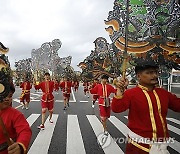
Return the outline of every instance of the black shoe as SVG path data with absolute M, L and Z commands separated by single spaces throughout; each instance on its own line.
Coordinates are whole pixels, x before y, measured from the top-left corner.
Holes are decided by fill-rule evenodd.
M 69 107 L 69 103 L 67 103 L 68 108 Z
M 67 110 L 67 108 L 65 106 L 63 110 Z

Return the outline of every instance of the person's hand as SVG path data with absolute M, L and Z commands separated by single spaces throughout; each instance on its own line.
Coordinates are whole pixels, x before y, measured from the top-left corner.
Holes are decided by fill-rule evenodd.
M 12 145 L 11 144 L 8 148 L 8 154 L 21 154 L 22 153 L 20 145 L 16 142 L 12 142 L 14 141 L 11 139 Z
M 125 79 L 121 78 L 115 82 L 115 86 L 120 89 L 126 89 L 129 83 L 128 79 Z

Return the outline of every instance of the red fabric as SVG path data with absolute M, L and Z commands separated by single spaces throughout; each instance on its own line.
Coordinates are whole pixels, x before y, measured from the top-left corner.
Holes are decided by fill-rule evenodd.
M 32 87 L 31 83 L 28 81 L 23 82 L 20 86 L 21 89 L 22 87 L 22 90 L 30 90 Z
M 39 85 L 35 85 L 35 89 L 41 89 L 43 93 L 43 95 L 41 101 L 46 102 L 52 101 L 53 100 L 54 102 L 54 97 L 52 93 L 53 93 L 54 88 L 55 89 L 54 85 L 55 85 L 53 81 L 45 81 L 41 82 Z
M 64 93 L 63 92 L 63 97 L 66 98 L 70 98 L 70 94 Z
M 79 87 L 79 83 L 80 82 L 76 81 L 72 84 L 74 84 L 74 87 Z
M 93 94 L 93 99 L 95 102 L 98 98 L 98 94 Z M 93 82 L 95 83 L 92 84 L 92 88 L 94 88 L 98 83 Z
M 83 84 L 84 88 L 84 92 L 86 93 L 89 89 L 89 83 L 88 82 L 84 82 Z
M 93 100 L 96 101 L 98 99 L 98 95 L 94 94 L 93 96 Z
M 102 117 L 109 118 L 110 117 L 110 113 L 111 109 L 110 107 L 100 106 L 99 105 L 100 116 Z
M 66 80 L 67 84 L 67 87 L 65 89 L 65 81 L 63 82 L 60 83 L 60 87 L 62 88 L 64 94 L 65 93 L 71 93 L 72 82 L 71 81 L 67 81 Z
M 131 143 L 126 144 L 126 153 L 125 154 L 149 154 L 149 153 L 144 151 L 139 148 L 131 144 Z M 149 148 L 149 146 L 148 145 L 146 145 L 146 148 Z M 145 146 L 144 144 L 143 146 Z M 147 146 L 148 146 L 148 147 Z
M 99 84 L 94 82 L 92 85 L 92 89 L 93 88 L 97 85 Z
M 42 109 L 47 108 L 48 110 L 52 110 L 54 107 L 54 101 L 52 100 L 53 101 L 46 102 L 42 101 L 41 104 Z
M 26 102 L 30 102 L 30 93 L 28 94 L 26 94 L 22 97 L 20 97 L 20 102 L 23 102 L 23 104 L 26 100 Z
M 137 87 L 134 88 L 126 90 L 124 94 L 122 99 L 119 99 L 113 98 L 111 106 L 112 107 L 112 111 L 117 112 L 122 112 L 128 109 L 129 109 L 128 122 L 128 126 L 132 131 L 141 136 L 149 138 L 152 138 L 152 127 L 149 110 L 149 106 L 147 100 L 147 99 L 141 88 Z M 166 118 L 168 110 L 168 108 L 173 110 L 177 112 L 180 112 L 180 98 L 178 98 L 164 89 L 160 88 L 155 88 L 155 90 L 159 97 L 161 105 L 161 114 L 163 119 L 165 123 L 166 131 L 167 129 L 167 125 Z M 147 91 L 152 101 L 153 110 L 157 131 L 157 137 L 160 138 L 164 137 L 164 135 L 162 123 L 159 116 L 158 111 L 157 103 L 154 95 L 152 91 Z M 169 134 L 168 131 L 167 131 L 166 135 L 168 138 Z
M 16 142 L 20 142 L 21 143 L 28 149 L 28 148 L 31 138 L 32 133 L 28 123 L 25 118 L 23 114 L 17 110 L 11 107 L 7 107 L 9 108 L 3 109 L 0 113 L 0 115 L 4 123 L 10 137 L 10 138 L 15 139 L 16 139 Z M 2 132 L 2 129 L 0 125 L 0 144 L 1 144 L 7 141 L 6 140 Z M 2 154 L 7 154 L 7 150 L 6 150 L 1 153 Z
M 76 91 L 77 91 L 79 86 L 79 82 L 77 81 L 76 80 L 73 84 L 73 86 L 75 90 Z
M 22 87 L 22 92 L 20 98 L 20 102 L 25 102 L 23 101 L 30 102 L 30 90 L 32 87 L 31 83 L 28 81 L 23 82 L 20 86 L 21 89 Z
M 59 89 L 59 84 L 56 80 L 56 82 L 54 82 L 54 87 L 55 91 L 58 91 Z
M 103 91 L 102 84 L 99 84 L 97 85 L 89 91 L 91 92 L 89 93 L 93 94 L 97 94 L 98 96 L 98 101 L 99 105 L 105 106 L 104 98 L 103 93 Z M 116 93 L 117 90 L 112 86 L 110 84 L 106 84 L 107 90 L 107 96 L 108 98 L 111 93 Z

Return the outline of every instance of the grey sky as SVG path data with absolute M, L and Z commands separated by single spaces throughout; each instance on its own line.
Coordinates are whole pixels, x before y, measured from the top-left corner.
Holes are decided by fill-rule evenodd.
M 46 42 L 50 42 L 54 39 L 60 39 L 62 43 L 62 47 L 59 51 L 59 56 L 62 57 L 68 56 L 72 56 L 72 66 L 77 70 L 81 70 L 76 66 L 79 62 L 84 60 L 84 58 L 90 54 L 91 50 L 95 49 L 93 41 L 98 37 L 102 37 L 106 38 L 109 43 L 111 42 L 107 32 L 105 30 L 106 24 L 105 26 L 104 21 L 108 16 L 108 12 L 113 9 L 114 0 L 0 0 L 0 17 L 1 21 L 0 28 L 0 41 L 6 46 L 10 48 L 10 50 L 8 54 L 11 65 L 11 67 L 14 67 L 14 62 L 22 59 L 29 58 L 31 54 L 31 50 L 39 48 L 41 44 Z

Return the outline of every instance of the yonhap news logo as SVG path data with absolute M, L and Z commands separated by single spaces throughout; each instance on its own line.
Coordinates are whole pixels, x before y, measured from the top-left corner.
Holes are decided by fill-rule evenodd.
M 109 135 L 111 134 L 106 133 L 102 133 L 97 136 L 97 141 L 101 148 L 103 148 L 103 149 L 107 147 L 111 144 L 112 140 L 111 136 Z

